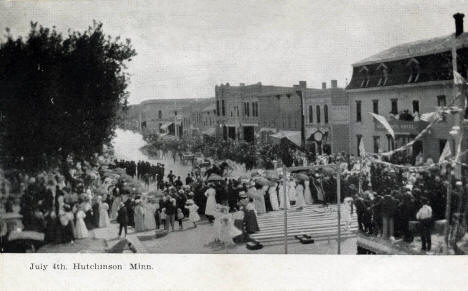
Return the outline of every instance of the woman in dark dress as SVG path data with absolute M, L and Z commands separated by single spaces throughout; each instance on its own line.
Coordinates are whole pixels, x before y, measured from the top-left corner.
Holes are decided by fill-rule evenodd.
M 258 225 L 257 218 L 255 211 L 255 207 L 253 201 L 253 199 L 248 197 L 242 198 L 246 194 L 242 195 L 240 194 L 241 199 L 242 209 L 244 212 L 244 222 L 245 232 L 248 234 L 252 234 L 260 230 Z

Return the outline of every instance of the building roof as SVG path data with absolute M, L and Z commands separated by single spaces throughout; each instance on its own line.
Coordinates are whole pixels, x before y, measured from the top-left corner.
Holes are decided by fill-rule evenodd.
M 364 59 L 352 65 L 354 66 L 359 66 L 376 63 L 392 61 L 433 54 L 452 50 L 455 37 L 454 33 L 449 35 L 411 42 L 398 45 L 383 51 L 379 53 Z M 466 32 L 456 38 L 457 48 L 468 47 L 468 32 Z

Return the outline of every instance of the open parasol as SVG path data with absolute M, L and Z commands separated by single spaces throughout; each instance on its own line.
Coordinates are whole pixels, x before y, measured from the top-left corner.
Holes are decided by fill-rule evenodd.
M 207 180 L 207 181 L 211 182 L 222 181 L 225 180 L 220 176 L 216 174 L 211 174 Z

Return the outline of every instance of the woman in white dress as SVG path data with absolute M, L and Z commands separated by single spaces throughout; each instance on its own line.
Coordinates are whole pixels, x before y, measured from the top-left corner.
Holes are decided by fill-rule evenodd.
M 99 204 L 99 227 L 102 228 L 106 227 L 110 225 L 110 220 L 108 214 L 109 206 L 107 203 L 100 201 Z
M 268 192 L 271 206 L 273 211 L 275 211 L 279 210 L 278 199 L 277 186 L 279 185 L 276 183 L 274 183 L 269 187 Z
M 146 200 L 146 201 L 143 206 L 144 208 L 145 215 L 144 216 L 144 222 L 145 230 L 152 230 L 156 228 L 156 222 L 155 217 L 156 205 L 153 203 Z
M 304 196 L 305 204 L 309 205 L 313 204 L 313 200 L 310 189 L 310 182 L 309 180 L 305 180 L 304 183 Z
M 209 184 L 209 189 L 207 189 L 204 195 L 208 198 L 207 199 L 205 210 L 205 214 L 212 223 L 215 215 L 217 214 L 216 208 L 216 200 L 215 198 L 216 192 L 212 184 Z
M 137 200 L 136 203 L 134 216 L 135 226 L 135 230 L 136 232 L 140 232 L 145 230 L 144 221 L 145 217 L 145 213 L 141 200 Z
M 75 238 L 78 239 L 87 238 L 88 236 L 88 232 L 84 219 L 86 216 L 85 212 L 83 210 L 81 206 L 76 215 L 75 235 Z
M 304 187 L 302 183 L 303 182 L 297 181 L 297 185 L 295 190 L 296 194 L 296 209 L 298 210 L 302 210 L 304 206 L 305 203 L 304 198 Z
M 345 223 L 345 230 L 349 230 L 351 226 L 352 221 L 353 205 L 353 198 L 351 197 L 345 197 L 343 203 L 343 220 Z
M 288 184 L 288 197 L 291 205 L 295 205 L 296 199 L 296 184 L 294 180 L 292 179 L 291 179 Z
M 286 193 L 286 198 L 285 200 L 284 194 L 284 190 L 283 181 L 280 181 L 280 183 L 278 187 L 278 191 L 280 203 L 280 209 L 285 209 L 285 205 L 288 210 L 290 207 L 290 202 L 289 200 L 288 193 Z M 287 192 L 288 189 L 286 189 Z M 287 186 L 285 187 L 288 188 Z
M 264 196 L 264 190 L 257 190 L 254 183 L 252 182 L 249 186 L 247 193 L 248 196 L 254 200 L 254 203 L 256 210 L 257 213 L 260 214 L 266 213 L 266 208 Z

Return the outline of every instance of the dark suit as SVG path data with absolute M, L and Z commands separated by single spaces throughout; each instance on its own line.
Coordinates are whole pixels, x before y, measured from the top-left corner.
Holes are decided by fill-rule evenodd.
M 121 234 L 123 228 L 125 231 L 125 236 L 127 233 L 127 228 L 129 219 L 128 218 L 128 214 L 127 210 L 125 206 L 122 206 L 118 211 L 117 221 L 119 224 L 119 237 Z

